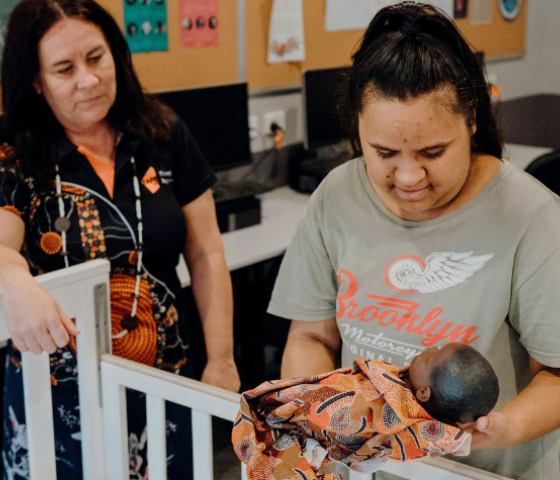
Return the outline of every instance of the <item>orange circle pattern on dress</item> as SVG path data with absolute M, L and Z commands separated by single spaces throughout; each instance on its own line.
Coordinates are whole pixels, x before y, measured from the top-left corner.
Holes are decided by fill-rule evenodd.
M 154 366 L 157 352 L 157 327 L 153 317 L 151 291 L 149 284 L 145 279 L 141 279 L 137 310 L 138 327 L 134 331 L 130 332 L 119 338 L 113 338 L 113 354 L 131 360 L 150 366 Z M 123 332 L 122 320 L 131 314 L 133 302 L 132 296 L 135 286 L 136 278 L 122 274 L 115 274 L 110 279 L 112 333 L 113 337 Z
M 62 238 L 58 233 L 54 232 L 48 232 L 43 234 L 40 241 L 40 245 L 43 251 L 48 254 L 51 255 L 58 253 L 62 247 Z
M 7 206 L 0 207 L 4 210 L 12 213 L 16 215 L 21 218 L 21 214 L 17 208 L 13 206 L 9 205 L 5 205 Z

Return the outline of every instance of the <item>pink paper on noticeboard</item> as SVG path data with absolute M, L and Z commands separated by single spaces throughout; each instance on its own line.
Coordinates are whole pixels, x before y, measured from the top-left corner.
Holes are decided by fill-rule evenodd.
M 186 48 L 209 46 L 218 45 L 219 41 L 218 0 L 180 0 L 181 38 L 182 46 Z

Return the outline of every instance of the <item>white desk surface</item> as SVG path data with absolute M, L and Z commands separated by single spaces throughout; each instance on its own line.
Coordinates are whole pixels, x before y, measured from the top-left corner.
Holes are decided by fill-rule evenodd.
M 301 194 L 287 187 L 282 187 L 264 194 L 262 200 L 262 220 L 261 224 L 231 232 L 222 235 L 227 263 L 230 270 L 234 270 L 269 259 L 282 254 L 286 249 L 303 214 L 304 209 L 309 199 L 309 195 Z M 506 144 L 504 157 L 523 170 L 535 158 L 553 150 L 548 148 Z M 179 278 L 183 287 L 190 286 L 190 277 L 182 255 L 177 270 Z
M 262 200 L 262 219 L 261 224 L 222 234 L 226 259 L 229 269 L 234 270 L 269 259 L 282 254 L 286 249 L 303 214 L 304 209 L 309 199 L 309 195 L 299 193 L 285 186 L 264 194 Z M 182 255 L 176 271 L 183 287 L 190 286 L 190 277 Z

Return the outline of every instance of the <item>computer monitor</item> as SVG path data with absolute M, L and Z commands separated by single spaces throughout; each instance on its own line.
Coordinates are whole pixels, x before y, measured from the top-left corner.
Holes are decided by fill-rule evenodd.
M 154 94 L 164 103 L 173 109 L 177 114 L 188 126 L 207 160 L 214 171 L 220 171 L 251 163 L 248 117 L 248 103 L 247 82 L 226 85 L 159 93 Z
M 304 107 L 306 131 L 305 145 L 308 150 L 312 150 L 337 143 L 345 139 L 346 135 L 342 128 L 337 111 L 337 90 L 344 74 L 349 71 L 350 67 L 308 70 L 303 73 Z

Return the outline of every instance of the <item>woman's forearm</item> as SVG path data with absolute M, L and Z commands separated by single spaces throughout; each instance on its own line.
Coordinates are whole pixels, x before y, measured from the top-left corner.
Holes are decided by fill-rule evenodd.
M 19 284 L 22 281 L 28 281 L 33 279 L 32 274 L 31 276 L 27 262 L 22 255 L 13 249 L 4 245 L 0 244 L 0 298 L 7 294 L 8 290 Z
M 309 377 L 332 371 L 338 367 L 341 347 L 341 339 L 335 317 L 322 321 L 303 321 L 293 320 L 290 329 L 282 360 L 281 375 L 283 379 L 298 377 Z
M 202 322 L 208 358 L 209 361 L 233 358 L 233 301 L 231 279 L 223 254 L 216 253 L 199 259 L 189 264 L 189 269 L 191 276 L 193 293 Z
M 560 369 L 544 369 L 537 373 L 530 384 L 515 398 L 507 404 L 500 410 L 509 420 L 510 424 L 515 426 L 511 430 L 511 440 L 512 446 L 524 443 L 540 437 L 560 428 L 560 411 L 558 407 L 560 403 Z
M 301 338 L 292 338 L 287 341 L 282 360 L 281 373 L 281 378 L 285 379 L 299 377 L 309 377 L 328 372 L 336 369 L 335 359 L 332 354 L 326 346 L 317 340 Z

